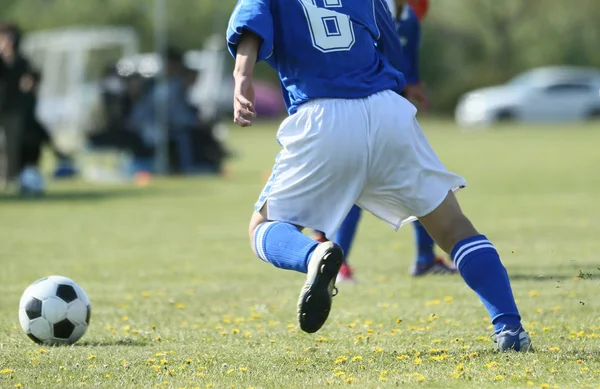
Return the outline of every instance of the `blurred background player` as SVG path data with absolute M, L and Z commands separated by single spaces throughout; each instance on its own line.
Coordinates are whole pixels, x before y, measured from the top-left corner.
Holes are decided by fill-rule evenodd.
M 42 146 L 47 145 L 51 147 L 59 164 L 56 175 L 67 173 L 69 158 L 58 150 L 53 144 L 49 133 L 36 117 L 36 109 L 38 98 L 38 89 L 41 79 L 41 74 L 33 69 L 28 60 L 20 53 L 21 30 L 15 23 L 7 23 L 0 26 L 0 125 L 7 135 L 9 151 L 9 178 L 19 175 L 19 190 L 22 195 L 38 195 L 44 192 L 44 183 L 39 168 Z
M 402 44 L 403 54 L 402 61 L 404 73 L 407 84 L 403 93 L 404 97 L 418 105 L 421 112 L 426 112 L 429 107 L 429 101 L 423 87 L 419 70 L 419 49 L 421 42 L 421 30 L 420 23 L 427 13 L 429 5 L 428 0 L 387 0 L 388 6 L 396 23 L 397 32 Z M 419 221 L 415 221 L 413 225 L 415 237 L 416 259 L 410 271 L 412 276 L 420 276 L 428 274 L 455 274 L 457 270 L 454 265 L 435 255 L 434 246 L 434 241 Z M 349 255 L 362 212 L 361 208 L 355 205 L 351 210 L 333 239 L 337 243 L 341 246 L 345 254 L 345 260 L 339 272 L 337 282 L 355 282 L 353 269 L 348 262 Z M 316 239 L 323 242 L 327 238 L 320 232 L 316 232 Z

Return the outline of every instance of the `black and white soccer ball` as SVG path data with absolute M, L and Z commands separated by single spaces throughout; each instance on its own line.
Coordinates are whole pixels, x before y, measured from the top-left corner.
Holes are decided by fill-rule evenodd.
M 83 289 L 76 283 L 68 278 L 60 276 L 49 276 L 36 281 L 25 290 L 20 300 L 19 311 L 19 319 L 22 328 L 30 339 L 37 343 L 51 345 L 73 344 L 79 340 L 85 333 L 90 322 L 91 308 L 89 300 Z

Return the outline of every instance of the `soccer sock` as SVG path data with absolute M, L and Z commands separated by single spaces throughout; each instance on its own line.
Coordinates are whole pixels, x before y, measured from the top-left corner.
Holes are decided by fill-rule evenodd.
M 319 243 L 305 235 L 295 226 L 288 223 L 274 221 L 261 223 L 255 231 L 254 242 L 256 252 L 260 259 L 282 269 L 293 270 L 307 274 L 307 266 L 310 257 L 315 248 Z
M 347 259 L 349 255 L 350 251 L 357 229 L 359 220 L 361 219 L 362 210 L 358 205 L 354 205 L 351 209 L 338 230 L 333 240 L 336 243 L 341 247 L 344 253 L 344 263 L 347 263 Z
M 413 221 L 415 239 L 415 243 L 417 250 L 416 263 L 429 263 L 433 261 L 435 257 L 434 250 L 434 244 L 435 244 L 433 239 L 426 230 L 418 220 L 414 222 Z
M 515 327 L 520 327 L 520 316 L 513 295 L 507 271 L 502 264 L 495 248 L 484 235 L 478 235 L 459 241 L 452 250 L 451 255 L 461 275 L 469 287 L 475 291 L 490 314 L 495 333 L 500 332 L 504 326 Z

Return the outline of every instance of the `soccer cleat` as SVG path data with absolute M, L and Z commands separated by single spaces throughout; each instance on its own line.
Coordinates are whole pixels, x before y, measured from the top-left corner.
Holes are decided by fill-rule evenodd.
M 298 318 L 301 329 L 308 333 L 313 333 L 319 330 L 328 318 L 332 303 L 332 298 L 337 292 L 335 286 L 336 278 L 343 261 L 343 252 L 339 245 L 329 241 L 320 244 L 316 246 L 309 262 L 306 281 L 300 293 L 298 305 Z
M 454 274 L 458 273 L 458 271 L 454 264 L 449 264 L 442 258 L 436 257 L 433 261 L 426 263 L 421 263 L 415 262 L 411 270 L 411 275 L 415 277 L 421 276 L 429 274 Z
M 521 327 L 516 328 L 507 328 L 506 326 L 495 336 L 495 341 L 497 344 L 499 352 L 504 352 L 512 350 L 517 351 L 525 352 L 534 351 L 532 346 L 530 337 L 528 333 Z
M 336 283 L 353 283 L 357 282 L 355 278 L 354 277 L 354 272 L 352 268 L 346 263 L 343 263 L 338 274 L 336 279 Z

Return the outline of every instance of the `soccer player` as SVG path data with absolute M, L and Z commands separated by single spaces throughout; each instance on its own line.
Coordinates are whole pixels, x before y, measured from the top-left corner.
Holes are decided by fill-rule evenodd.
M 278 72 L 290 116 L 283 121 L 276 137 L 282 147 L 269 180 L 255 205 L 249 226 L 251 247 L 262 260 L 282 269 L 307 273 L 298 304 L 298 317 L 301 330 L 312 334 L 322 327 L 329 315 L 335 290 L 335 283 L 343 258 L 342 249 L 334 242 L 318 242 L 303 234 L 301 228 L 308 227 L 325 232 L 326 236 L 332 236 L 355 203 L 397 229 L 416 215 L 442 249 L 451 254 L 463 278 L 480 298 L 492 318 L 499 350 L 528 350 L 531 344 L 529 336 L 521 326 L 521 320 L 512 292 L 508 275 L 493 244 L 478 232 L 461 210 L 453 191 L 466 185 L 463 178 L 447 170 L 430 147 L 415 118 L 416 108 L 400 95 L 405 83 L 398 60 L 401 47 L 389 9 L 382 0 L 240 0 L 231 15 L 227 33 L 228 48 L 234 57 L 234 122 L 241 127 L 251 126 L 256 114 L 254 103 L 253 76 L 256 63 L 264 60 Z
M 427 0 L 415 0 L 408 2 L 404 0 L 386 0 L 396 24 L 397 32 L 402 45 L 402 68 L 406 83 L 403 96 L 412 101 L 416 102 L 422 110 L 426 110 L 430 104 L 422 86 L 419 69 L 419 51 L 421 36 L 420 20 L 424 17 L 427 11 L 428 4 Z M 435 255 L 434 248 L 435 244 L 433 240 L 419 221 L 413 223 L 416 251 L 416 259 L 410 271 L 412 276 L 420 276 L 428 274 L 455 274 L 458 270 L 451 264 L 447 264 L 444 259 Z M 355 282 L 354 272 L 348 261 L 349 254 L 353 243 L 362 212 L 360 207 L 354 205 L 333 238 L 333 241 L 339 244 L 343 250 L 345 255 L 343 264 L 337 277 L 337 282 Z M 325 242 L 326 238 L 322 232 L 316 231 L 316 240 Z M 418 7 L 420 14 L 416 12 L 414 7 Z

